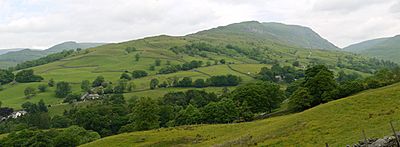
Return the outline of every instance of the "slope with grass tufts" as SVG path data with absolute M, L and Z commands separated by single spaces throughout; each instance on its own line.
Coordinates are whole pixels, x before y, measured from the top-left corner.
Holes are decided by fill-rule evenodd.
M 252 122 L 234 124 L 202 125 L 186 126 L 153 130 L 149 131 L 128 133 L 107 137 L 85 145 L 83 147 L 120 146 L 224 146 L 250 146 L 255 145 L 259 146 L 263 145 L 268 146 L 323 146 L 327 143 L 332 146 L 344 146 L 353 144 L 362 139 L 362 135 L 361 131 L 364 130 L 368 138 L 380 137 L 391 133 L 389 122 L 394 120 L 395 128 L 400 128 L 400 114 L 399 110 L 400 100 L 400 84 L 396 84 L 388 87 L 366 91 L 359 94 L 324 104 L 305 111 L 300 113 L 266 119 Z

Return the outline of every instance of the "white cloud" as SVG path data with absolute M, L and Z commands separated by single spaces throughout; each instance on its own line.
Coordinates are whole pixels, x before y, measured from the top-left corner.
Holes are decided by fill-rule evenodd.
M 295 0 L 202 0 L 150 0 L 142 1 L 120 0 L 60 0 L 56 1 L 48 0 L 0 0 L 0 44 L 0 48 L 44 46 L 49 46 L 63 41 L 74 40 L 82 42 L 117 42 L 161 34 L 176 35 L 183 35 L 218 26 L 238 22 L 252 20 L 267 21 L 275 21 L 302 25 L 310 27 L 337 45 L 342 46 L 359 41 L 376 37 L 390 36 L 400 33 L 400 25 L 399 18 L 400 4 L 394 5 L 397 0 L 387 0 L 383 2 L 379 0 Z

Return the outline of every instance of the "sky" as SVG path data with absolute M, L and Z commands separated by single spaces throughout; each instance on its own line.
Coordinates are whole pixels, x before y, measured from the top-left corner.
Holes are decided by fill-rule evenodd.
M 400 0 L 0 0 L 0 48 L 46 48 L 65 41 L 90 42 L 119 42 L 164 34 L 169 35 L 180 36 L 215 27 L 244 21 L 277 22 L 300 25 L 309 27 L 331 42 L 340 47 L 344 47 L 351 44 L 375 38 L 394 36 L 400 34 Z

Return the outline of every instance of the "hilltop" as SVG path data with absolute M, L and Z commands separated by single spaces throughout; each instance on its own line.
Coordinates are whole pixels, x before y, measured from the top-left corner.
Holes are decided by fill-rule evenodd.
M 348 47 L 344 48 L 344 50 L 372 57 L 376 57 L 381 59 L 390 60 L 394 61 L 398 63 L 400 62 L 400 57 L 399 53 L 400 49 L 400 35 L 399 35 L 392 37 L 375 39 L 366 41 L 348 46 Z
M 199 32 L 192 36 L 211 37 L 223 39 L 223 35 L 228 35 L 240 37 L 242 39 L 252 39 L 260 41 L 263 41 L 263 43 L 275 43 L 288 45 L 294 47 L 312 49 L 339 50 L 339 48 L 322 37 L 311 29 L 307 27 L 295 25 L 289 25 L 280 23 L 270 22 L 261 23 L 256 21 L 248 21 L 250 22 L 245 22 L 233 24 L 225 26 L 218 27 L 213 29 Z
M 398 109 L 400 94 L 400 84 L 396 84 L 391 86 L 363 92 L 359 94 L 317 106 L 304 112 L 245 123 L 210 125 L 200 125 L 186 126 L 153 130 L 149 131 L 126 133 L 108 137 L 83 145 L 84 147 L 117 146 L 217 146 L 290 146 L 295 144 L 301 146 L 324 146 L 327 142 L 331 146 L 342 146 L 351 145 L 362 139 L 362 130 L 365 130 L 367 137 L 371 138 L 384 136 L 391 133 L 389 122 L 393 120 L 394 127 L 398 129 L 400 125 Z

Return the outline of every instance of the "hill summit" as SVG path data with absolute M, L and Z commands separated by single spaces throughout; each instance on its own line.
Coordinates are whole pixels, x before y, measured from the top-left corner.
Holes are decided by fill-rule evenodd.
M 338 50 L 339 48 L 322 37 L 311 29 L 307 27 L 295 25 L 289 25 L 281 23 L 267 22 L 261 23 L 257 21 L 248 21 L 246 22 L 237 23 L 225 26 L 222 26 L 208 30 L 199 32 L 193 35 L 196 36 L 200 36 L 221 37 L 224 35 L 237 36 L 241 38 L 253 39 L 266 42 L 283 44 L 295 47 L 303 48 L 316 49 L 334 50 Z

